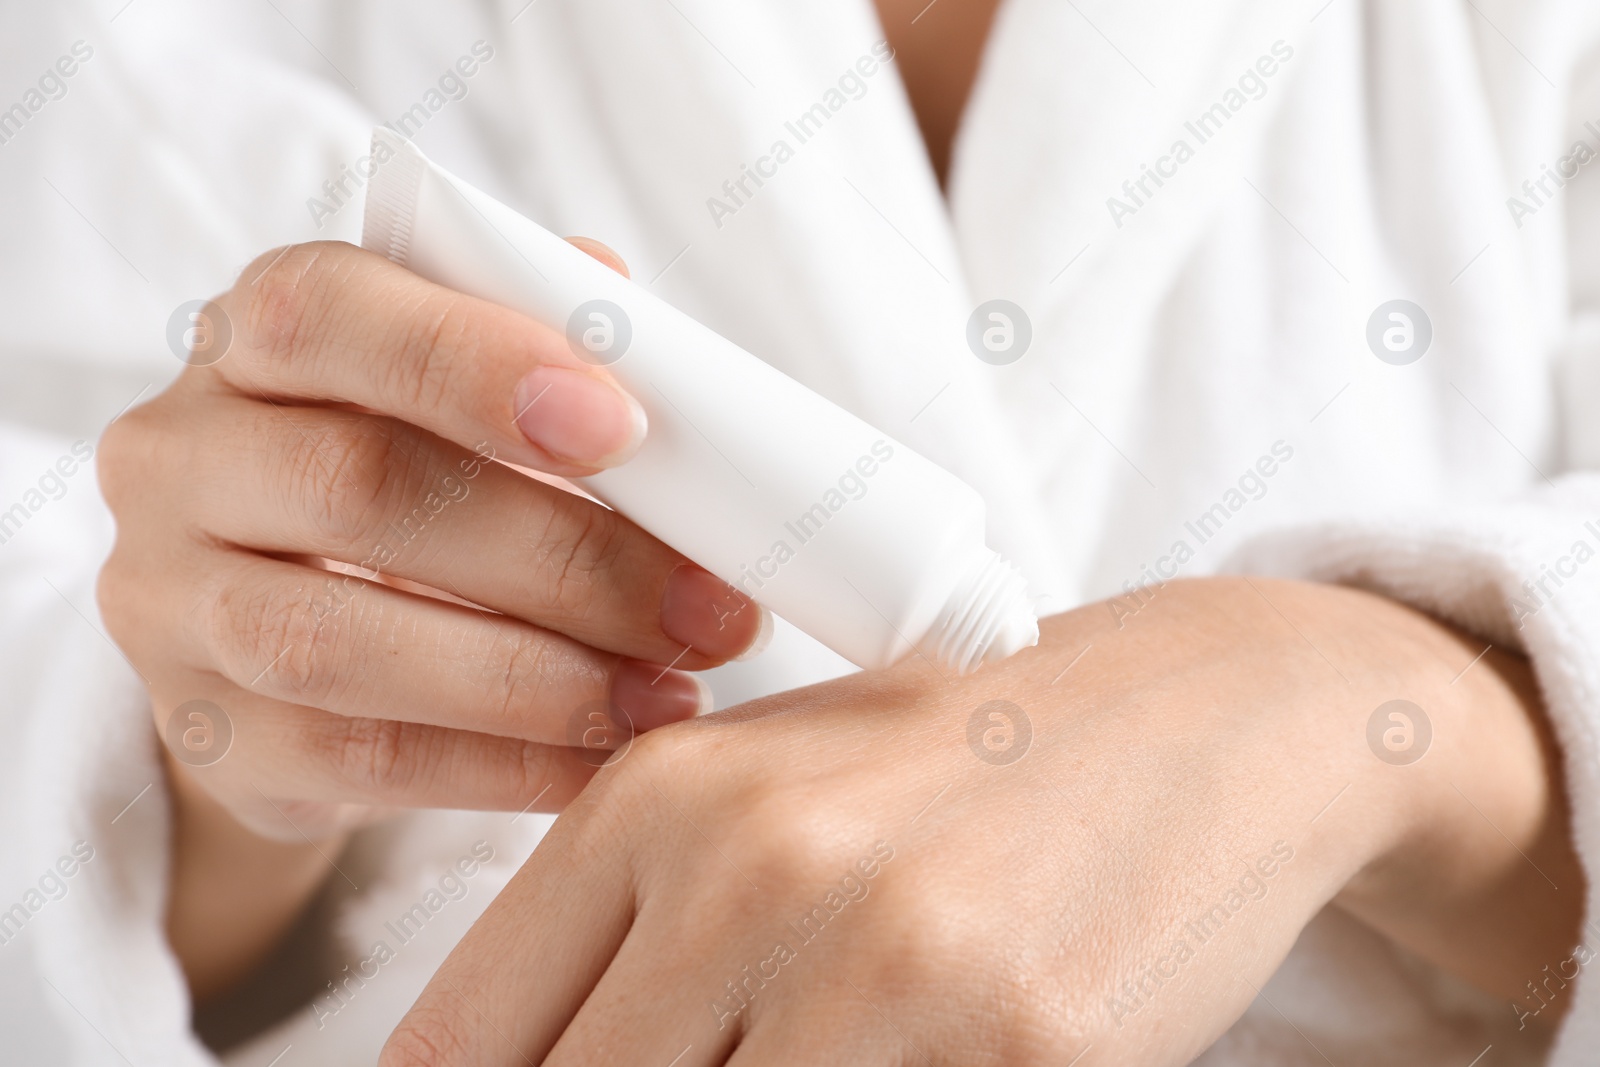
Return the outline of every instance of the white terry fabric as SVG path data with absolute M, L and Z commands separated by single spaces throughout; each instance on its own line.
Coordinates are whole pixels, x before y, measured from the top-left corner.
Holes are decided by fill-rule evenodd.
M 1262 535 L 1230 562 L 1240 570 L 1353 584 L 1378 591 L 1466 627 L 1498 646 L 1524 650 L 1535 665 L 1541 693 L 1563 751 L 1573 814 L 1573 834 L 1591 879 L 1582 943 L 1595 942 L 1594 858 L 1600 857 L 1600 749 L 1597 745 L 1595 711 L 1600 705 L 1600 673 L 1591 651 L 1600 647 L 1600 582 L 1587 570 L 1600 555 L 1600 475 L 1576 474 L 1514 503 L 1456 510 L 1407 521 L 1354 521 Z M 1600 987 L 1581 969 L 1570 992 L 1553 983 L 1548 991 L 1572 996 L 1571 1015 L 1552 1063 L 1590 1063 L 1600 1043 Z M 1541 1006 L 1531 996 L 1521 1004 L 1525 1012 Z M 1572 972 L 1559 961 L 1551 961 L 1568 978 Z
M 717 219 L 707 202 L 757 160 L 882 37 L 868 0 L 761 6 L 725 0 L 505 0 L 452 6 L 300 0 L 240 6 L 119 3 L 0 6 L 2 68 L 30 78 L 82 39 L 95 55 L 0 151 L 1 509 L 22 498 L 47 465 L 178 370 L 163 337 L 173 307 L 225 287 L 248 259 L 278 242 L 358 236 L 360 200 L 311 212 L 323 183 L 364 154 L 369 124 L 424 107 L 418 142 L 437 160 L 556 230 L 604 238 L 664 297 L 963 476 L 989 499 L 992 543 L 1024 566 L 1049 612 L 1159 576 L 1232 567 L 1373 585 L 1531 654 L 1565 750 L 1579 848 L 1596 870 L 1595 574 L 1581 569 L 1517 629 L 1511 599 L 1584 536 L 1600 449 L 1591 420 L 1600 370 L 1600 271 L 1582 229 L 1600 214 L 1600 181 L 1585 167 L 1567 188 L 1536 203 L 1519 188 L 1583 139 L 1600 151 L 1596 13 L 1570 0 L 1108 2 L 1006 0 L 995 27 L 942 199 L 894 72 L 877 72 L 766 183 Z M 43 1062 L 205 1064 L 213 1059 L 190 1036 L 180 977 L 159 936 L 167 815 L 139 681 L 96 630 L 92 577 L 111 535 L 84 473 L 0 549 L 4 729 L 0 907 L 9 907 L 80 839 L 96 853 L 0 952 L 8 1053 Z M 1211 1067 L 1325 1062 L 1463 1065 L 1492 1043 L 1495 1063 L 1540 1062 L 1509 1007 L 1459 990 L 1336 913 L 1320 917 L 1245 1017 L 1202 1060 Z M 474 841 L 494 839 L 498 858 L 467 895 L 332 1018 L 308 1008 L 228 1055 L 229 1064 L 334 1064 L 369 1058 L 433 967 L 534 841 L 542 822 L 442 813 L 412 822 L 342 920 L 351 961 Z M 837 659 L 788 630 L 763 657 L 716 673 L 721 704 L 841 672 Z M 1022 305 L 1035 331 L 1027 357 L 1001 368 L 974 360 L 962 338 L 973 306 L 994 297 Z M 1363 340 L 1372 309 L 1394 297 L 1416 301 L 1432 318 L 1433 349 L 1409 367 L 1379 363 Z M 1600 1038 L 1600 995 L 1583 974 L 1550 1063 L 1579 1064 Z M 1280 42 L 1291 52 L 1204 145 L 1187 129 Z M 426 94 L 478 40 L 495 50 L 458 101 Z M 1194 155 L 1136 200 L 1122 190 L 1182 138 Z M 1259 486 L 1240 477 L 1278 444 L 1291 455 Z M 1224 510 L 1201 538 L 1190 525 L 1218 503 Z M 1536 208 L 1515 224 L 1505 201 L 1515 194 Z M 1109 196 L 1137 209 L 1114 220 Z

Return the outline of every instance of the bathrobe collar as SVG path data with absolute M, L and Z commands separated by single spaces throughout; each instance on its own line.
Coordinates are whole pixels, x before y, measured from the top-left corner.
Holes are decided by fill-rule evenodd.
M 871 0 L 831 0 L 776 6 L 697 0 L 643 6 L 616 0 L 550 8 L 510 40 L 522 98 L 579 92 L 602 137 L 547 126 L 569 108 L 537 109 L 508 141 L 523 146 L 523 183 L 507 195 L 547 223 L 615 241 L 644 283 L 760 356 L 961 476 L 989 501 L 991 542 L 1031 575 L 1045 612 L 1069 607 L 1081 594 L 1067 578 L 1093 548 L 1090 523 L 1114 477 L 1143 478 L 1132 455 L 1121 470 L 1089 460 L 1118 442 L 1132 415 L 1148 339 L 1140 332 L 1218 205 L 1239 191 L 1240 163 L 1254 153 L 1294 70 L 1286 64 L 1260 100 L 1250 99 L 1203 145 L 1184 125 L 1218 102 L 1276 41 L 1306 32 L 1302 16 L 1290 31 L 1266 0 L 1126 5 L 1007 0 L 999 11 L 953 155 L 949 200 L 938 186 L 898 74 L 878 59 L 884 35 Z M 1021 307 L 1033 337 L 1018 361 L 998 366 L 975 356 L 967 335 L 977 305 L 998 298 Z M 1194 152 L 1173 178 L 1134 201 L 1125 189 L 1186 138 Z M 1113 218 L 1111 196 L 1133 209 Z

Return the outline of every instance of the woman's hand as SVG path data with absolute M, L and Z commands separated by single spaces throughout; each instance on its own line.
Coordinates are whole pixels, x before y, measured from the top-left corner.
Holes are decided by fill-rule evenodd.
M 1262 580 L 1210 580 L 1168 584 L 1122 629 L 1103 603 L 1048 620 L 1040 647 L 968 679 L 945 679 L 917 661 L 774 697 L 647 736 L 600 773 L 444 965 L 385 1048 L 383 1067 L 544 1064 L 784 1065 L 1185 1064 L 1208 1045 L 1250 1004 L 1312 916 L 1335 898 L 1395 938 L 1494 991 L 1509 993 L 1571 946 L 1584 889 L 1564 824 L 1563 799 L 1522 660 L 1492 652 L 1465 671 L 1482 646 L 1417 613 L 1360 591 Z M 1396 698 L 1414 702 L 1432 724 L 1424 758 L 1401 764 L 1402 737 L 1367 739 L 1375 711 Z
M 167 392 L 112 424 L 98 454 L 102 487 L 118 523 L 117 545 L 100 578 L 99 599 L 107 627 L 150 688 L 157 727 L 167 739 L 179 812 L 172 931 L 180 952 L 211 961 L 190 971 L 198 990 L 223 982 L 270 942 L 328 868 L 313 844 L 392 806 L 558 810 L 585 785 L 600 760 L 582 746 L 615 742 L 618 725 L 643 731 L 702 711 L 705 690 L 689 673 L 737 656 L 757 642 L 762 616 L 747 600 L 613 512 L 495 460 L 574 477 L 625 461 L 646 433 L 642 409 L 601 370 L 577 358 L 562 335 L 513 312 L 433 286 L 370 252 L 327 243 L 287 248 L 259 259 L 210 310 L 217 326 L 231 326 L 231 343 L 212 365 L 192 365 Z M 215 951 L 233 936 L 253 938 L 251 951 Z M 608 251 L 579 245 L 621 269 Z M 241 836 L 240 824 L 276 846 Z

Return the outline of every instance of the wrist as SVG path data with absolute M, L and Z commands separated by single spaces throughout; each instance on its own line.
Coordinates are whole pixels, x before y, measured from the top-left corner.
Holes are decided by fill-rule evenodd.
M 168 940 L 183 969 L 194 1001 L 202 1002 L 230 988 L 265 961 L 331 873 L 330 857 L 336 857 L 347 835 L 339 835 L 320 842 L 268 840 L 251 831 L 194 781 L 187 769 L 164 755 L 172 813 L 172 846 L 166 928 Z
M 1433 704 L 1430 685 L 1447 683 L 1460 665 L 1446 660 L 1453 647 L 1437 625 L 1396 603 L 1343 587 L 1259 579 L 1214 578 L 1171 582 L 1144 593 L 1147 610 L 1130 611 L 1116 601 L 1095 604 L 1043 621 L 1041 647 L 1013 658 L 1002 670 L 1019 672 L 1052 718 L 1034 729 L 1039 758 L 1059 764 L 1049 774 L 1059 783 L 1083 778 L 1077 755 L 1085 721 L 1095 734 L 1123 733 L 1132 760 L 1161 762 L 1160 750 L 1172 748 L 1194 785 L 1169 784 L 1165 803 L 1222 806 L 1234 826 L 1264 850 L 1280 839 L 1292 846 L 1306 920 L 1366 870 L 1426 831 L 1429 808 L 1426 785 L 1380 761 L 1367 747 L 1367 724 L 1375 708 L 1404 695 Z
M 1527 660 L 1400 605 L 1374 597 L 1341 668 L 1365 695 L 1349 793 L 1327 820 L 1330 833 L 1362 835 L 1369 857 L 1350 872 L 1333 902 L 1425 959 L 1492 994 L 1515 997 L 1543 965 L 1569 956 L 1583 908 L 1585 880 L 1570 841 L 1560 762 Z
M 1489 991 L 1512 994 L 1547 963 L 1569 957 L 1582 911 L 1584 882 L 1567 833 L 1560 767 L 1525 661 L 1486 644 L 1392 600 L 1358 590 L 1299 582 L 1223 578 L 1169 583 L 1148 592 L 1137 614 L 1094 605 L 1047 622 L 1042 663 L 1026 668 L 1052 696 L 1053 711 L 1068 720 L 1097 717 L 1098 707 L 1075 699 L 1079 685 L 1104 703 L 1135 709 L 1129 750 L 1145 761 L 1162 745 L 1181 745 L 1191 775 L 1218 796 L 1235 832 L 1264 847 L 1280 837 L 1295 848 L 1295 892 L 1278 900 L 1300 922 L 1331 901 L 1429 961 Z M 1173 784 L 1168 803 L 1220 803 Z M 1091 649 L 1060 683 L 1047 685 L 1085 646 Z M 1071 780 L 1073 754 L 1068 744 L 1057 781 Z

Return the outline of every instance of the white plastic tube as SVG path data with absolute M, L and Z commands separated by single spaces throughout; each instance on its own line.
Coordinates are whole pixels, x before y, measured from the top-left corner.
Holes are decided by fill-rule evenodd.
M 440 168 L 392 130 L 374 131 L 375 174 L 368 187 L 362 245 L 438 284 L 512 308 L 566 334 L 576 353 L 603 366 L 645 407 L 649 429 L 639 453 L 619 467 L 583 480 L 584 488 L 663 541 L 860 667 L 885 668 L 914 649 L 942 668 L 962 673 L 1038 642 L 1037 621 L 1021 574 L 984 544 L 985 508 L 979 495 L 956 477 L 766 364 L 531 221 Z

